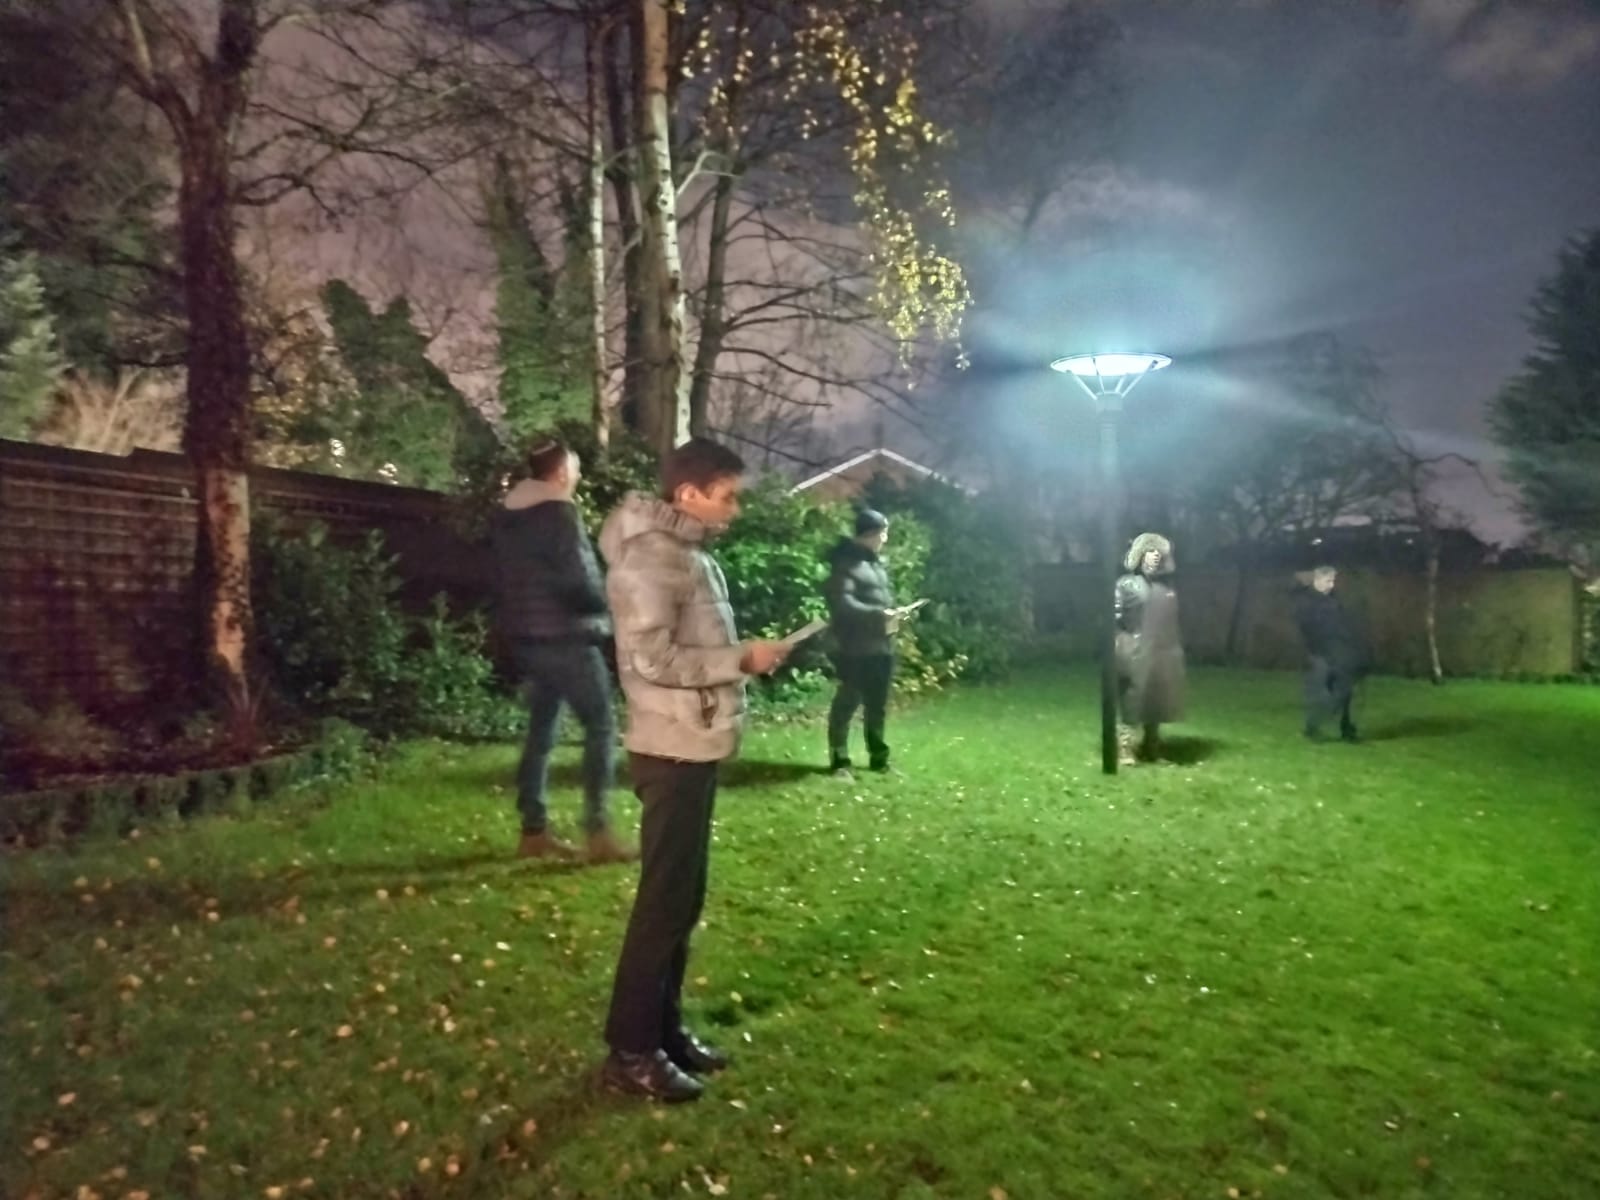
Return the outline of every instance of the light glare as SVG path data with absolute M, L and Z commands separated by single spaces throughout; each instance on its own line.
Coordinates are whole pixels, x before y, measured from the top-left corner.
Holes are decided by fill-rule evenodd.
M 1116 379 L 1130 376 L 1137 376 L 1169 366 L 1171 359 L 1165 355 L 1145 353 L 1115 353 L 1078 355 L 1063 357 L 1051 363 L 1052 369 L 1086 378 Z

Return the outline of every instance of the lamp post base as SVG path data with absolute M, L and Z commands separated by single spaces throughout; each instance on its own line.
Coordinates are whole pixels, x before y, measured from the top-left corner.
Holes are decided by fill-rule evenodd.
M 1102 500 L 1100 556 L 1101 560 L 1100 631 L 1101 685 L 1101 749 L 1103 774 L 1117 775 L 1119 764 L 1117 708 L 1117 669 L 1115 659 L 1115 620 L 1114 599 L 1118 576 L 1118 547 L 1119 469 L 1117 447 L 1117 424 L 1121 403 L 1098 404 Z

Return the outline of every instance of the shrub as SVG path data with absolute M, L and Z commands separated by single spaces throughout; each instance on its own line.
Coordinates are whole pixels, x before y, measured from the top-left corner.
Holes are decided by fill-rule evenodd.
M 866 489 L 866 502 L 902 520 L 909 513 L 925 523 L 930 540 L 923 594 L 934 600 L 916 619 L 917 651 L 933 669 L 975 679 L 994 678 L 1008 670 L 1029 628 L 1026 556 L 1017 522 L 994 500 L 969 496 L 955 488 L 933 480 L 902 487 L 880 476 Z
M 823 557 L 839 535 L 841 519 L 839 511 L 788 494 L 780 481 L 763 481 L 744 495 L 741 516 L 714 547 L 725 574 L 742 637 L 755 638 L 783 637 L 813 619 L 827 616 L 821 587 L 828 571 Z M 807 651 L 816 649 L 814 640 L 805 644 Z
M 488 626 L 483 614 L 475 612 L 459 619 L 451 616 L 443 599 L 436 597 L 431 614 L 421 620 L 403 671 L 410 684 L 409 704 L 415 730 L 452 738 L 515 737 L 527 720 L 522 706 L 499 688 L 494 665 L 487 652 Z
M 400 580 L 377 532 L 354 544 L 335 543 L 318 523 L 299 530 L 264 521 L 253 558 L 259 651 L 283 701 L 299 711 L 317 716 L 339 715 L 380 735 L 435 734 L 453 736 L 499 735 L 514 727 L 511 700 L 498 689 L 487 650 L 487 628 L 481 613 L 453 618 L 440 598 L 425 618 L 406 613 L 399 601 Z
M 35 709 L 13 688 L 0 689 L 0 755 L 6 780 L 26 787 L 35 772 L 102 770 L 115 762 L 125 749 L 124 739 L 81 711 L 69 701 L 59 700 L 42 711 Z
M 316 778 L 331 782 L 343 782 L 358 778 L 370 772 L 377 762 L 370 736 L 360 727 L 338 717 L 330 717 L 321 722 L 315 750 L 312 770 Z

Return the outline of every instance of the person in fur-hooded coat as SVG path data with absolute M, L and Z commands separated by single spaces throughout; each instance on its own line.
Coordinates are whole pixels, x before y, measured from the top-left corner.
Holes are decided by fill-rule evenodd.
M 1124 561 L 1125 574 L 1117 581 L 1114 598 L 1116 627 L 1115 654 L 1119 683 L 1120 726 L 1118 751 L 1124 763 L 1155 757 L 1159 750 L 1159 726 L 1183 717 L 1186 677 L 1176 592 L 1167 578 L 1176 567 L 1171 544 L 1163 535 L 1146 531 L 1133 540 Z M 1142 744 L 1136 739 L 1142 729 Z

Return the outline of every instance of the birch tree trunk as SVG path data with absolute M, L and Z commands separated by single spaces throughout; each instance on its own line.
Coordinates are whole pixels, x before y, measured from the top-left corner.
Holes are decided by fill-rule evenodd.
M 608 353 L 606 331 L 605 231 L 605 147 L 603 121 L 602 52 L 604 32 L 598 19 L 591 17 L 586 28 L 586 111 L 588 127 L 586 270 L 590 289 L 591 421 L 597 444 L 603 450 L 609 445 L 609 423 L 605 398 L 608 374 Z
M 685 348 L 685 299 L 677 236 L 676 196 L 671 164 L 668 88 L 669 39 L 668 0 L 638 0 L 640 7 L 637 87 L 637 180 L 641 212 L 641 256 L 640 327 L 644 373 L 640 415 L 642 431 L 658 452 L 665 454 L 690 436 L 687 362 Z

